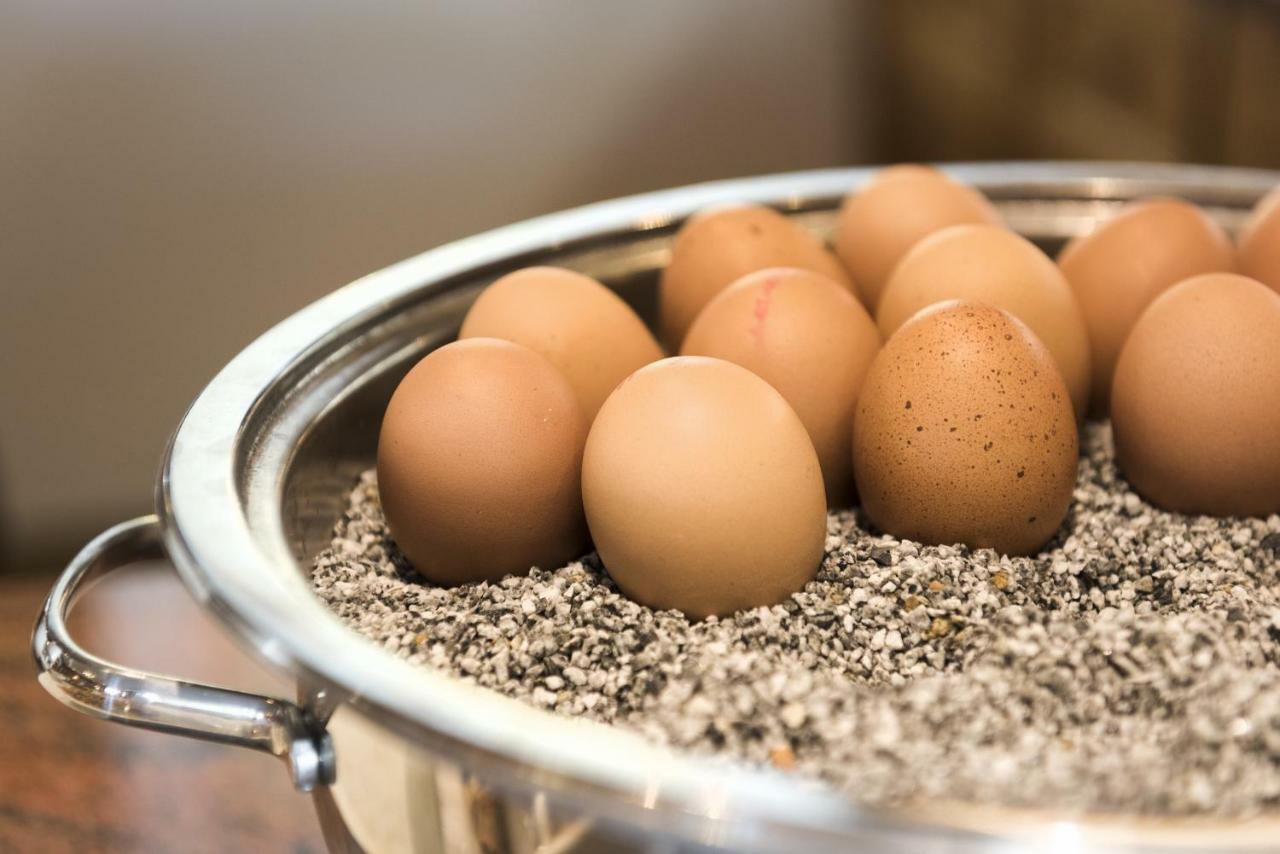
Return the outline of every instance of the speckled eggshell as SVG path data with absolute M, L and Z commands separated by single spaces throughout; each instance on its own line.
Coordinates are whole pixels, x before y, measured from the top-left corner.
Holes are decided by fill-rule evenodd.
M 1280 295 L 1255 280 L 1232 274 L 1209 274 L 1191 278 L 1162 293 L 1141 316 L 1129 336 L 1118 361 L 1112 393 L 1111 413 L 1118 465 L 1135 489 L 1154 503 L 1169 510 L 1223 516 L 1263 516 L 1280 511 Z
M 1275 291 L 1280 292 L 1280 185 L 1260 200 L 1240 233 L 1237 254 L 1239 272 L 1260 281 Z
M 1002 224 L 995 207 L 976 189 L 957 182 L 931 167 L 903 164 L 881 170 L 866 186 L 850 194 L 843 203 L 838 219 L 835 240 L 836 253 L 859 285 L 862 300 L 873 313 L 896 264 L 918 241 L 941 228 L 966 223 Z
M 592 278 L 572 271 L 549 267 L 531 267 L 505 275 L 484 290 L 468 312 L 461 327 L 459 338 L 486 337 L 499 338 L 519 343 L 543 355 L 564 374 L 574 388 L 588 420 L 592 419 L 602 403 L 615 386 L 638 368 L 664 357 L 660 347 L 640 318 L 619 296 Z
M 377 475 L 380 498 L 394 541 L 420 574 L 435 583 L 451 585 L 526 573 L 532 567 L 555 568 L 586 551 L 588 541 L 580 493 L 581 456 L 588 427 L 572 386 L 547 359 L 524 346 L 496 339 L 476 338 L 455 342 L 433 351 L 412 368 L 394 392 L 382 422 L 377 453 Z
M 1089 331 L 1092 363 L 1090 414 L 1098 418 L 1107 414 L 1116 359 L 1132 326 L 1144 310 L 1160 293 L 1187 277 L 1208 272 L 1232 271 L 1234 264 L 1234 249 L 1225 231 L 1196 206 L 1178 199 L 1152 199 L 1136 202 L 1086 236 L 1073 239 L 1061 252 L 1057 261 L 1077 297 Z
M 897 265 L 882 296 L 876 317 L 882 335 L 887 339 L 909 318 L 930 304 L 951 299 L 973 300 L 1002 308 L 1027 324 L 1051 353 L 1067 385 L 1078 420 L 1083 418 L 1089 401 L 1090 361 L 1088 333 L 1081 310 L 1067 281 L 1053 260 L 1028 240 L 1004 228 L 990 225 L 959 225 L 943 229 L 918 242 Z
M 820 239 L 772 209 L 754 205 L 714 208 L 690 218 L 675 236 L 669 265 L 661 273 L 659 289 L 663 335 L 669 347 L 678 350 L 689 327 L 707 303 L 725 288 L 746 274 L 770 267 L 794 267 L 809 270 L 831 278 L 851 293 L 858 294 L 854 281 Z
M 697 318 L 684 340 L 681 354 L 717 357 L 743 366 L 771 384 L 790 403 L 809 433 L 820 460 L 829 503 L 836 505 L 847 504 L 853 499 L 850 435 L 855 404 L 864 377 L 882 342 L 879 332 L 860 302 L 841 286 L 819 274 L 792 268 L 776 268 L 750 273 L 716 296 Z
M 906 322 L 884 346 L 867 375 L 857 408 L 853 438 L 854 469 L 863 508 L 873 524 L 894 535 L 930 544 L 962 543 L 1014 555 L 1033 554 L 1051 538 L 1065 517 L 1073 492 L 1078 452 L 1076 425 L 1066 387 L 1047 349 L 1022 322 L 1000 309 L 977 303 L 956 301 L 933 305 Z
M 618 387 L 601 408 L 587 440 L 582 474 L 583 496 L 589 527 L 604 566 L 626 596 L 657 609 L 677 609 L 696 619 L 780 602 L 812 579 L 822 558 L 826 531 L 826 504 L 817 454 L 799 418 L 779 393 L 750 371 L 726 361 L 701 357 L 674 357 L 643 367 Z

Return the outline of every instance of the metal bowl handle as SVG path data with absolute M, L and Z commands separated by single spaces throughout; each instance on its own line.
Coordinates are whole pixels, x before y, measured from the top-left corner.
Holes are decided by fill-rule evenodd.
M 297 790 L 305 792 L 334 782 L 336 765 L 331 738 L 305 709 L 284 700 L 228 690 L 131 669 L 105 661 L 81 648 L 68 634 L 65 618 L 82 588 L 91 581 L 138 560 L 163 558 L 164 553 L 159 522 L 155 516 L 145 516 L 118 525 L 97 536 L 76 555 L 56 582 L 37 619 L 32 642 L 41 685 L 58 700 L 78 712 L 124 724 L 264 751 L 285 759 Z

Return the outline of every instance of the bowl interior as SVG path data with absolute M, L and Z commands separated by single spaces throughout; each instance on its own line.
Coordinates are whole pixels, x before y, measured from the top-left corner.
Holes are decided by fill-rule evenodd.
M 464 689 L 436 678 L 410 687 L 388 653 L 358 645 L 355 631 L 329 625 L 305 579 L 312 558 L 327 545 L 358 474 L 373 464 L 382 412 L 400 378 L 427 352 L 453 339 L 467 309 L 483 287 L 505 273 L 534 264 L 562 266 L 595 277 L 621 294 L 651 325 L 656 315 L 657 280 L 680 222 L 703 204 L 739 199 L 769 203 L 815 233 L 829 238 L 843 192 L 870 176 L 864 170 L 780 176 L 696 187 L 561 214 L 445 247 L 358 281 L 286 321 L 237 357 L 197 400 L 175 438 L 161 492 L 170 549 L 187 584 L 265 656 L 326 687 L 341 699 L 355 697 L 365 712 L 405 737 L 439 746 L 515 780 L 533 780 L 617 808 L 619 790 L 641 798 L 646 777 L 625 767 L 607 767 L 589 739 L 555 748 L 499 731 L 490 721 L 514 721 L 517 713 L 494 703 L 491 720 L 476 720 L 434 703 L 440 692 Z M 1053 254 L 1069 238 L 1086 233 L 1137 196 L 1178 195 L 1200 204 L 1233 232 L 1257 198 L 1278 180 L 1274 173 L 1115 164 L 985 164 L 952 168 L 956 176 L 985 190 L 1011 227 Z M 840 803 L 833 813 L 811 810 L 813 797 L 794 802 L 762 788 L 760 798 L 732 802 L 764 824 L 843 827 L 868 820 Z M 692 795 L 732 786 L 727 774 L 704 780 L 690 768 L 660 767 L 677 810 L 651 815 L 649 823 L 666 829 L 678 821 L 702 821 L 715 812 L 724 823 L 735 815 L 693 803 Z M 322 635 L 329 647 L 317 650 L 313 641 Z M 234 491 L 234 512 L 222 506 Z M 961 824 L 939 816 L 939 824 Z

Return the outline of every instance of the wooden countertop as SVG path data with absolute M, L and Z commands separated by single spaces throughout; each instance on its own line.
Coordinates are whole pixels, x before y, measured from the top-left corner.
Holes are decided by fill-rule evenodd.
M 28 644 L 35 616 L 53 578 L 0 579 L 0 851 L 81 852 L 321 852 L 325 849 L 310 799 L 294 792 L 284 765 L 274 758 L 239 749 L 133 729 L 83 716 L 61 706 L 37 684 Z M 117 572 L 87 594 L 72 614 L 71 631 L 89 650 L 125 664 L 248 690 L 291 696 L 291 688 L 249 659 L 193 602 L 170 569 L 162 564 Z

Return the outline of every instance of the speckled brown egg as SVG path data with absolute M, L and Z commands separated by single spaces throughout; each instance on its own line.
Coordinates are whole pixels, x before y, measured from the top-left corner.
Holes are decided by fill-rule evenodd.
M 1225 516 L 1263 516 L 1280 511 L 1280 295 L 1253 279 L 1233 274 L 1210 274 L 1194 277 L 1164 292 L 1147 308 L 1131 332 L 1118 360 L 1112 392 L 1111 413 L 1118 466 L 1133 486 L 1155 504 L 1174 511 Z
M 1027 324 L 1051 353 L 1067 385 L 1077 417 L 1082 419 L 1087 408 L 1090 377 L 1090 360 L 1088 334 L 1083 315 L 1069 284 L 1053 260 L 1028 240 L 1002 227 L 987 225 L 959 225 L 943 229 L 918 242 L 898 264 L 883 293 L 876 316 L 882 335 L 887 339 L 910 317 L 930 304 L 951 299 L 973 300 L 1002 308 Z
M 831 278 L 852 293 L 857 293 L 853 280 L 820 239 L 774 210 L 755 205 L 744 205 L 713 209 L 690 218 L 676 235 L 669 264 L 662 272 L 660 282 L 660 303 L 663 335 L 669 347 L 679 349 L 687 330 L 701 310 L 721 291 L 746 274 L 770 267 L 792 267 L 809 270 Z
M 804 427 L 785 399 L 764 380 L 742 367 L 723 360 L 700 357 L 674 357 L 643 367 L 616 389 L 602 407 L 590 431 L 582 467 L 583 497 L 591 533 L 606 569 L 626 596 L 658 609 L 678 609 L 690 617 L 701 618 L 779 602 L 813 578 L 822 557 L 826 530 L 826 507 L 819 461 Z
M 1153 199 L 1135 203 L 1088 235 L 1071 240 L 1057 259 L 1082 308 L 1090 338 L 1092 365 L 1090 415 L 1101 417 L 1107 413 L 1115 364 L 1124 340 L 1144 309 L 1162 292 L 1187 277 L 1202 273 L 1233 270 L 1234 249 L 1226 233 L 1198 207 L 1178 199 Z
M 849 438 L 856 399 L 866 372 L 881 345 L 880 333 L 860 302 L 845 289 L 819 274 L 792 268 L 774 268 L 747 275 L 715 297 L 700 314 L 683 341 L 682 354 L 717 357 L 741 365 L 770 383 L 792 406 L 807 430 L 820 460 L 829 501 L 833 506 L 851 502 L 853 491 Z
M 906 322 L 883 347 L 869 371 L 858 403 L 853 436 L 854 469 L 862 505 L 872 523 L 893 535 L 932 544 L 962 543 L 1014 555 L 1033 554 L 1053 536 L 1065 517 L 1073 492 L 1077 460 L 1077 431 L 1067 389 L 1047 349 L 1023 323 L 1000 309 L 975 302 L 937 303 Z
M 499 338 L 519 343 L 543 355 L 565 375 L 576 392 L 589 421 L 614 387 L 639 367 L 662 358 L 662 351 L 642 320 L 619 296 L 592 278 L 572 271 L 549 267 L 531 267 L 503 276 L 484 290 L 468 312 L 461 328 L 459 338 L 486 337 Z
M 1239 237 L 1237 256 L 1239 272 L 1260 281 L 1280 293 L 1280 185 L 1259 200 Z
M 580 493 L 581 457 L 587 425 L 572 386 L 548 360 L 526 347 L 498 339 L 476 338 L 455 342 L 433 351 L 410 370 L 394 392 L 383 419 L 377 451 L 377 475 L 380 498 L 394 541 L 420 574 L 433 582 L 450 585 L 525 573 L 532 567 L 554 568 L 585 551 L 588 541 Z
M 875 311 L 884 288 L 896 264 L 918 241 L 941 228 L 965 223 L 1001 225 L 1001 218 L 989 201 L 976 189 L 954 181 L 942 173 L 929 167 L 906 164 L 883 169 L 864 187 L 850 194 L 840 210 L 835 239 L 836 252 L 859 286 L 862 299 L 870 310 Z

